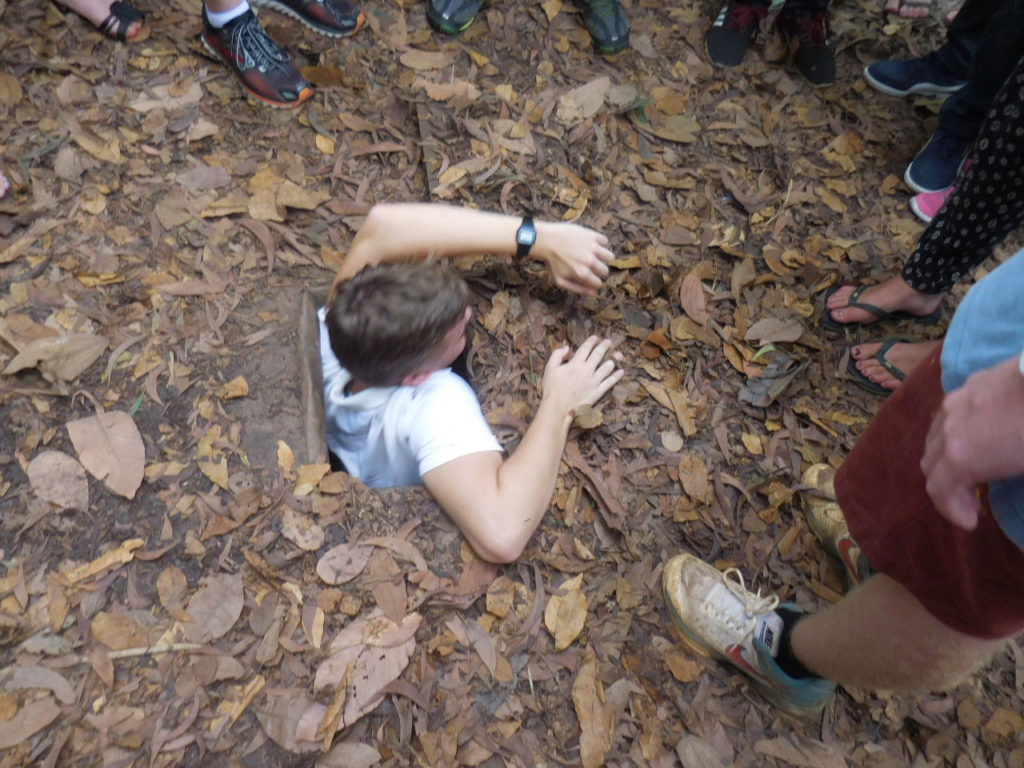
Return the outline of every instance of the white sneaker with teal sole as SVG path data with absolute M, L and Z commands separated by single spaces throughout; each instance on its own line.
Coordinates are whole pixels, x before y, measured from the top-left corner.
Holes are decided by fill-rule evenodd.
M 783 711 L 799 717 L 818 715 L 834 693 L 835 683 L 817 677 L 792 678 L 781 669 L 775 660 L 780 644 L 783 622 L 775 610 L 780 605 L 777 596 L 764 597 L 747 591 L 739 570 L 732 568 L 722 572 L 688 553 L 670 559 L 663 572 L 663 589 L 670 614 L 684 642 L 697 653 L 727 661 L 748 675 L 768 700 Z M 785 604 L 785 609 L 801 612 L 796 606 Z

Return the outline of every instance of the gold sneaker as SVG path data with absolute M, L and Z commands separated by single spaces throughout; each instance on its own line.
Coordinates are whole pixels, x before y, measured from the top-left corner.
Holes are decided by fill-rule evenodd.
M 828 553 L 838 559 L 843 567 L 849 587 L 861 584 L 871 573 L 870 565 L 851 535 L 839 505 L 835 502 L 834 480 L 835 470 L 828 464 L 820 463 L 811 466 L 803 474 L 802 483 L 813 488 L 816 492 L 805 492 L 803 496 L 806 516 L 809 526 Z

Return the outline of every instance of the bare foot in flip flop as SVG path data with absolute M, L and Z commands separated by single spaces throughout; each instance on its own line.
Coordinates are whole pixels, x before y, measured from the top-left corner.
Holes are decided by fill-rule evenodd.
M 938 341 L 910 343 L 892 340 L 885 342 L 854 345 L 850 349 L 850 355 L 856 371 L 870 383 L 890 392 L 896 389 L 913 370 L 942 344 Z M 856 380 L 860 384 L 866 383 Z M 866 387 L 875 391 L 873 387 Z
M 859 324 L 864 325 L 887 319 L 902 319 L 909 316 L 923 323 L 935 322 L 938 318 L 937 311 L 943 295 L 922 293 L 909 286 L 902 277 L 898 276 L 874 286 L 863 286 L 845 285 L 831 291 L 827 296 L 824 321 L 826 325 L 839 326 Z
M 142 14 L 130 4 L 121 0 L 65 0 L 61 0 L 61 5 L 74 12 L 91 23 L 105 36 L 122 41 L 135 39 L 142 31 Z

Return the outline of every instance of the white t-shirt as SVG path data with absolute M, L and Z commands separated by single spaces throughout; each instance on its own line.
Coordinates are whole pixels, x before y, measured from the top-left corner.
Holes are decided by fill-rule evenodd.
M 344 389 L 352 377 L 341 365 L 331 349 L 325 321 L 326 308 L 319 309 L 321 352 L 328 448 L 345 464 L 347 471 L 372 488 L 421 484 L 423 474 L 457 458 L 475 453 L 502 450 L 485 419 L 474 392 L 464 380 L 447 368 L 433 373 L 427 380 L 416 386 L 373 387 L 346 396 Z

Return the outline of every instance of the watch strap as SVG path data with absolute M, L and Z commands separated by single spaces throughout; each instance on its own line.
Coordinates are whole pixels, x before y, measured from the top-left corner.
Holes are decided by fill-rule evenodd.
M 531 215 L 524 215 L 516 233 L 516 241 L 517 245 L 516 258 L 525 258 L 529 253 L 536 241 L 536 229 Z M 528 242 L 523 242 L 521 235 L 525 228 L 532 233 L 532 239 Z

